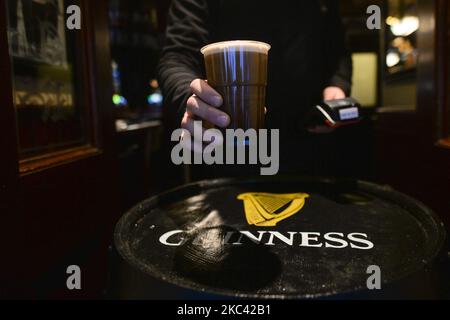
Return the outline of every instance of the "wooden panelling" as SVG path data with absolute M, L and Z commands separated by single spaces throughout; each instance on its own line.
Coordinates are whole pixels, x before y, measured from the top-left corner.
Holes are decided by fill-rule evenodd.
M 419 57 L 417 81 L 417 111 L 407 112 L 401 112 L 391 111 L 379 113 L 376 126 L 377 148 L 377 176 L 379 181 L 391 185 L 397 189 L 411 195 L 420 200 L 437 212 L 446 224 L 450 228 L 450 204 L 448 200 L 450 187 L 450 150 L 449 127 L 450 123 L 449 102 L 449 41 L 448 37 L 449 23 L 449 6 L 448 1 L 442 0 L 431 1 L 419 0 L 419 11 L 420 27 L 418 33 Z

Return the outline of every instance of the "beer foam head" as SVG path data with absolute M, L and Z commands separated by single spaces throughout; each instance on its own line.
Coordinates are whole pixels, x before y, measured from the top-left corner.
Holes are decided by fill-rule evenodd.
M 208 45 L 202 48 L 201 49 L 202 54 L 206 55 L 211 54 L 218 53 L 226 51 L 231 51 L 235 50 L 242 51 L 256 52 L 260 53 L 267 54 L 271 47 L 269 44 L 263 42 L 247 40 L 235 40 L 233 41 L 226 41 L 214 43 Z

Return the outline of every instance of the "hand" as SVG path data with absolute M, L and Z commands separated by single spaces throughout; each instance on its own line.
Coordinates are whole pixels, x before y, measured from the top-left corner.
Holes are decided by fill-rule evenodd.
M 192 133 L 190 130 L 194 120 L 205 120 L 218 127 L 225 128 L 230 124 L 230 117 L 222 111 L 218 109 L 222 104 L 223 100 L 219 93 L 216 92 L 212 87 L 208 85 L 206 81 L 200 79 L 196 79 L 191 82 L 190 87 L 192 94 L 187 101 L 185 114 L 181 123 L 182 128 L 186 129 Z
M 323 92 L 323 100 L 327 101 L 330 100 L 334 100 L 347 98 L 344 92 L 341 88 L 334 86 L 330 86 L 326 88 L 325 88 Z
M 221 128 L 226 128 L 230 122 L 230 117 L 222 111 L 218 109 L 222 104 L 223 100 L 219 93 L 216 92 L 212 87 L 208 85 L 206 81 L 201 79 L 196 79 L 191 82 L 190 87 L 192 94 L 187 101 L 186 106 L 186 111 L 181 122 L 181 128 L 188 130 L 194 137 L 194 121 L 203 121 L 203 126 L 211 124 Z M 200 151 L 202 148 L 202 141 L 193 141 L 194 145 L 194 150 Z

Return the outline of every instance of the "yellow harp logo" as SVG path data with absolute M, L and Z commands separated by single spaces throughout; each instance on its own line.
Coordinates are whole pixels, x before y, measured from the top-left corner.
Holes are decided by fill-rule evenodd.
M 310 195 L 303 193 L 282 194 L 260 193 L 243 193 L 236 198 L 244 201 L 244 210 L 248 224 L 254 225 L 262 227 L 276 226 L 277 223 L 295 214 L 302 209 L 305 203 L 305 199 Z

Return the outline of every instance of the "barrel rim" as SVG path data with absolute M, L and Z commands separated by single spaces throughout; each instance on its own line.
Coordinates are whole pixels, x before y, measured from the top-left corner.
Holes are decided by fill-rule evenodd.
M 395 281 L 400 281 L 409 277 L 420 270 L 433 263 L 443 249 L 446 233 L 444 225 L 436 213 L 420 201 L 398 191 L 387 185 L 379 185 L 368 181 L 345 179 L 288 176 L 282 177 L 257 177 L 245 179 L 225 178 L 198 181 L 173 188 L 151 197 L 139 203 L 126 212 L 117 223 L 114 232 L 114 242 L 116 249 L 125 261 L 145 274 L 160 281 L 189 290 L 197 290 L 207 293 L 223 296 L 251 299 L 307 299 L 322 298 L 359 292 L 368 290 L 363 286 L 356 286 L 351 290 L 335 291 L 313 294 L 258 294 L 250 292 L 236 291 L 229 289 L 216 288 L 182 279 L 166 278 L 154 267 L 140 262 L 138 258 L 133 255 L 122 232 L 127 226 L 131 226 L 151 208 L 155 207 L 168 200 L 163 198 L 180 193 L 186 197 L 198 194 L 203 189 L 219 188 L 233 185 L 259 183 L 274 183 L 292 182 L 329 184 L 338 183 L 352 183 L 366 191 L 374 192 L 380 195 L 394 198 L 399 205 L 416 207 L 422 214 L 422 218 L 427 218 L 428 227 L 435 230 L 433 242 L 426 242 L 422 264 L 417 264 L 417 267 L 391 280 L 387 285 Z M 407 211 L 413 214 L 411 210 Z

